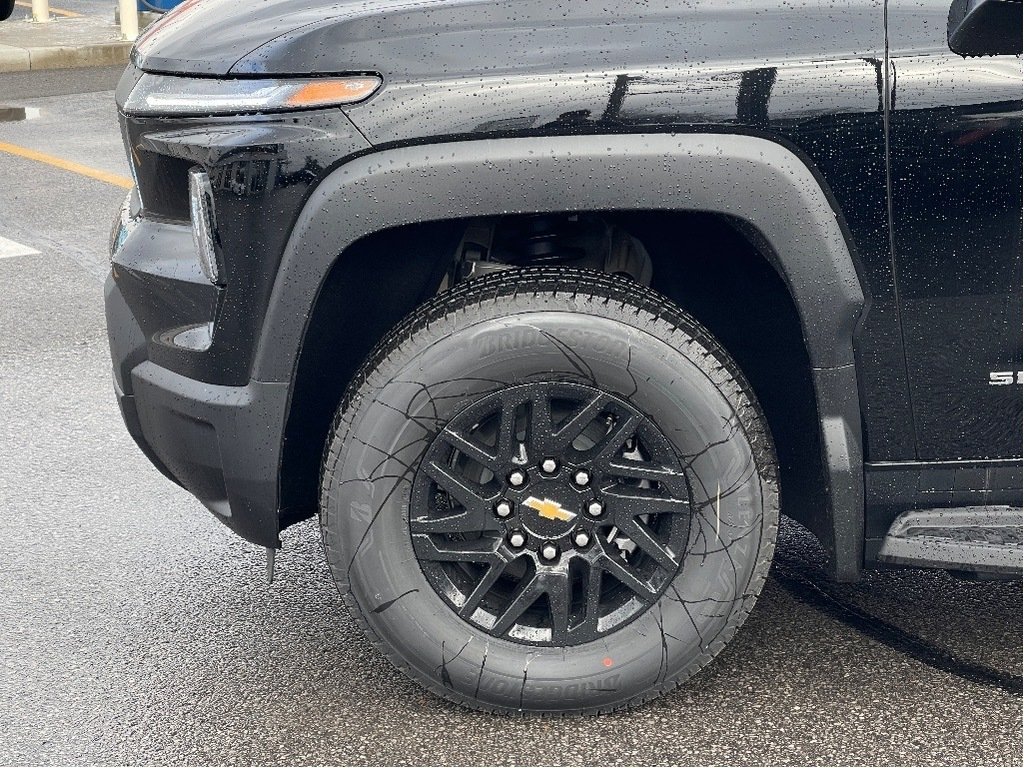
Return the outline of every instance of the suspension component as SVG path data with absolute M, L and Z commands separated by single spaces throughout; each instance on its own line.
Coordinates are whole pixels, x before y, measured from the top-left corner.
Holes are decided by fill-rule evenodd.
M 585 213 L 520 215 L 473 221 L 467 228 L 457 251 L 453 267 L 440 290 L 444 290 L 463 280 L 510 268 L 543 265 L 557 265 L 623 276 L 649 286 L 653 275 L 651 259 L 642 243 L 622 228 L 595 214 Z

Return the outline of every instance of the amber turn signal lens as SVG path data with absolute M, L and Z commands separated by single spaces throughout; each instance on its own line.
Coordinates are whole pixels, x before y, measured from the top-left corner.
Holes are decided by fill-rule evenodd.
M 285 103 L 289 106 L 297 108 L 306 108 L 325 105 L 340 104 L 349 104 L 364 100 L 375 92 L 381 82 L 379 78 L 362 77 L 364 78 L 336 78 L 311 81 L 305 84 L 287 98 Z

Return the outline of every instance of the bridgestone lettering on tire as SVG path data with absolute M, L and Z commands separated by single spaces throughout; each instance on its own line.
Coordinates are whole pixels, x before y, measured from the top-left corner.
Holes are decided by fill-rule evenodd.
M 371 639 L 396 666 L 431 691 L 456 702 L 483 710 L 564 714 L 613 711 L 634 706 L 675 687 L 712 661 L 750 612 L 770 565 L 778 519 L 777 467 L 770 436 L 753 394 L 733 361 L 700 325 L 652 291 L 622 279 L 565 270 L 513 270 L 465 283 L 419 309 L 380 343 L 346 393 L 325 450 L 321 489 L 321 526 L 329 565 L 347 605 Z

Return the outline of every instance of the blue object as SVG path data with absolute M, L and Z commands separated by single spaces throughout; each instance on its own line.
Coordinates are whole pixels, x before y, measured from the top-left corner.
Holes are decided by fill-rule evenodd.
M 145 11 L 165 12 L 180 4 L 183 0 L 137 0 L 137 7 L 140 12 Z

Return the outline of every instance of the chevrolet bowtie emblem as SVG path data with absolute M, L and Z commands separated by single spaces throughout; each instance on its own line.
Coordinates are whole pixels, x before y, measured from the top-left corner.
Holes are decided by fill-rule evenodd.
M 531 496 L 523 502 L 524 505 L 533 509 L 542 517 L 547 519 L 568 522 L 575 518 L 577 514 L 563 508 L 558 502 L 548 499 L 540 499 Z

